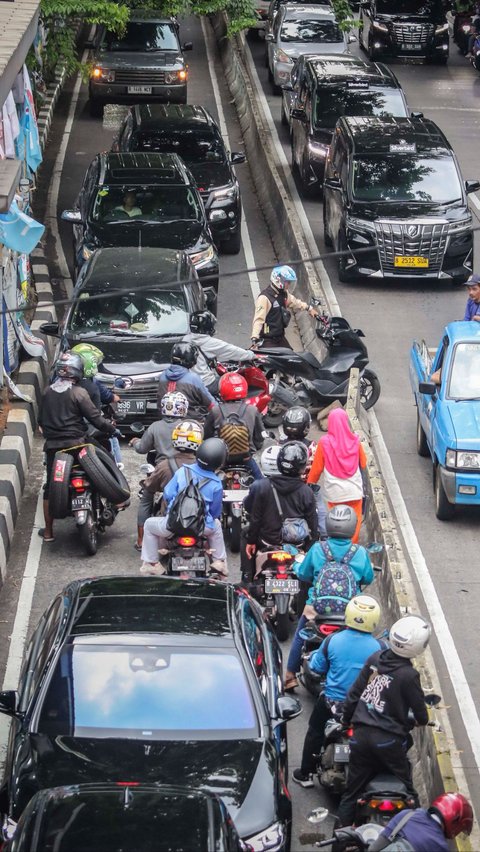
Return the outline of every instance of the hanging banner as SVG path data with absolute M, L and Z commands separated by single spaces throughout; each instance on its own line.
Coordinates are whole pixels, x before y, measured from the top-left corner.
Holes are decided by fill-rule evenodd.
M 45 230 L 44 226 L 21 211 L 16 203 L 13 201 L 7 214 L 0 214 L 0 242 L 10 249 L 19 253 L 30 254 L 37 245 Z
M 41 149 L 38 129 L 31 83 L 27 67 L 24 64 L 23 69 L 24 95 L 23 113 L 20 119 L 20 134 L 17 140 L 17 155 L 19 159 L 25 159 L 28 167 L 32 172 L 36 172 L 43 159 Z

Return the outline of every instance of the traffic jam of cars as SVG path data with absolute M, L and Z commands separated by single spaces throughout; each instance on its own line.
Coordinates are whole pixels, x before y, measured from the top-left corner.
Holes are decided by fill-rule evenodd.
M 231 150 L 222 116 L 190 98 L 187 54 L 195 45 L 181 39 L 182 20 L 133 11 L 122 36 L 98 25 L 85 46 L 90 52 L 86 120 L 106 134 L 112 104 L 116 123 L 108 149 L 89 154 L 74 192 L 58 215 L 71 269 L 72 290 L 54 319 L 39 326 L 54 352 L 38 418 L 43 456 L 42 526 L 32 530 L 53 567 L 69 559 L 69 574 L 29 629 L 18 682 L 0 691 L 0 715 L 10 723 L 0 795 L 2 852 L 119 852 L 135 847 L 144 852 L 297 852 L 300 848 L 445 850 L 456 835 L 473 831 L 473 810 L 463 790 L 440 793 L 422 810 L 406 753 L 413 728 L 432 725 L 430 711 L 442 698 L 423 687 L 413 661 L 424 652 L 434 631 L 430 619 L 407 609 L 397 621 L 382 610 L 374 580 L 383 543 L 367 541 L 367 456 L 345 413 L 352 367 L 359 371 L 359 400 L 367 412 L 381 398 L 380 378 L 371 367 L 364 332 L 314 298 L 304 303 L 297 294 L 298 261 L 282 257 L 252 269 L 247 204 L 262 216 L 249 182 L 244 150 Z M 469 294 L 463 321 L 442 321 L 435 340 L 409 340 L 408 376 L 416 414 L 416 452 L 433 463 L 434 517 L 445 522 L 480 504 L 480 325 L 480 278 L 474 268 L 475 219 L 470 201 L 480 182 L 464 170 L 440 124 L 412 109 L 393 62 L 446 66 L 453 41 L 480 71 L 480 16 L 453 11 L 441 0 L 360 0 L 353 29 L 338 18 L 334 1 L 259 0 L 248 39 L 260 58 L 300 199 L 315 206 L 336 288 L 391 287 L 395 295 L 412 285 L 429 294 L 442 284 Z M 317 798 L 308 818 L 315 839 L 297 830 L 289 783 L 301 797 L 314 787 Z M 236 277 L 258 272 L 265 284 L 252 290 L 256 306 L 244 307 Z M 318 356 L 299 343 L 299 325 L 290 320 L 306 313 Z M 131 568 L 96 572 L 108 548 Z M 53 543 L 68 524 L 68 555 Z M 317 827 L 332 817 L 337 820 L 325 835 Z M 129 479 L 140 466 L 139 486 Z

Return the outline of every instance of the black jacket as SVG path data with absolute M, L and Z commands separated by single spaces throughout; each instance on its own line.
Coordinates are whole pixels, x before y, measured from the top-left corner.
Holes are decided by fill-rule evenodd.
M 271 307 L 267 314 L 261 334 L 261 338 L 274 338 L 283 336 L 287 324 L 284 319 L 284 314 L 288 293 L 284 290 L 277 291 L 270 285 L 260 293 L 269 300 Z
M 264 438 L 264 430 L 262 418 L 258 410 L 255 406 L 246 404 L 245 400 L 222 402 L 211 409 L 205 420 L 204 427 L 204 439 L 216 436 L 225 418 L 231 413 L 236 413 L 238 416 L 243 406 L 244 412 L 241 418 L 249 430 L 250 440 L 250 449 L 252 453 L 259 449 L 263 446 Z
M 408 712 L 411 708 L 418 725 L 426 725 L 428 717 L 423 691 L 421 687 L 419 674 L 410 660 L 400 657 L 391 650 L 387 649 L 375 653 L 369 657 L 347 696 L 343 715 L 346 723 L 352 721 L 354 725 L 365 725 L 381 729 L 400 736 L 407 736 L 414 723 L 408 719 Z
M 310 529 L 311 537 L 314 541 L 317 537 L 318 520 L 314 492 L 302 480 L 280 475 L 267 479 L 257 480 L 251 485 L 249 493 L 244 502 L 245 507 L 250 516 L 250 521 L 247 533 L 247 542 L 261 546 L 262 542 L 277 546 L 282 545 L 282 538 L 281 534 L 282 522 L 276 504 L 271 485 L 273 483 L 278 493 L 284 518 L 304 518 L 307 522 Z
M 45 439 L 44 450 L 64 448 L 84 441 L 87 430 L 85 419 L 103 433 L 111 435 L 115 432 L 116 427 L 102 416 L 92 401 L 87 391 L 78 385 L 72 385 L 69 389 L 61 393 L 54 391 L 50 385 L 43 394 L 40 411 L 39 422 Z

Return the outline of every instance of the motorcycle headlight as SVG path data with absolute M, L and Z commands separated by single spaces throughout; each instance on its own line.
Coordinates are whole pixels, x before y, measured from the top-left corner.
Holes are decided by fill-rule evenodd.
M 254 852 L 278 852 L 282 847 L 286 839 L 286 834 L 285 829 L 282 823 L 276 822 L 271 825 L 262 831 L 252 836 L 245 839 L 246 848 Z
M 388 33 L 388 27 L 384 24 L 381 23 L 377 21 L 373 21 L 373 28 L 381 32 Z
M 448 23 L 445 23 L 435 29 L 435 35 L 439 36 L 448 33 L 449 27 Z
M 94 251 L 94 249 L 84 245 L 82 248 L 82 256 L 83 260 L 88 260 L 92 255 Z
M 275 61 L 284 63 L 289 64 L 293 64 L 294 60 L 280 48 L 277 48 L 274 52 L 274 57 Z
M 465 470 L 480 471 L 480 452 L 472 451 L 459 451 L 447 450 L 446 457 L 446 462 L 447 466 Z
M 466 24 L 461 27 L 461 28 L 464 33 L 469 33 L 470 31 L 470 25 L 468 24 Z
M 308 143 L 308 148 L 311 155 L 320 159 L 324 159 L 327 157 L 329 150 L 329 146 L 325 144 L 310 140 Z
M 213 247 L 209 246 L 208 248 L 190 255 L 192 261 L 194 265 L 198 268 L 202 267 L 210 262 L 214 258 L 215 254 Z

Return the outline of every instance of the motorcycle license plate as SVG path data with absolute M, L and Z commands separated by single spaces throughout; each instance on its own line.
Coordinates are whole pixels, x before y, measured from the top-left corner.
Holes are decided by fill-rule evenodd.
M 72 498 L 71 506 L 72 512 L 83 510 L 89 507 L 89 499 L 85 496 L 77 496 Z
M 119 413 L 126 414 L 145 414 L 146 410 L 146 400 L 132 400 L 124 399 L 117 403 L 117 409 Z
M 294 595 L 299 592 L 299 581 L 295 579 L 287 579 L 265 578 L 265 594 L 285 594 Z
M 429 259 L 424 257 L 418 256 L 395 256 L 394 261 L 394 266 L 402 268 L 428 268 L 429 264 Z
M 128 94 L 152 94 L 152 87 L 150 86 L 132 85 L 127 87 Z
M 246 498 L 248 494 L 248 490 L 236 489 L 225 489 L 223 493 L 223 498 L 224 502 L 242 502 Z
M 177 557 L 173 556 L 171 566 L 172 573 L 187 572 L 199 572 L 206 573 L 206 561 L 205 557 L 192 557 L 191 559 L 187 559 L 184 557 Z
M 334 762 L 341 763 L 348 763 L 350 755 L 350 744 L 336 744 L 334 747 Z

